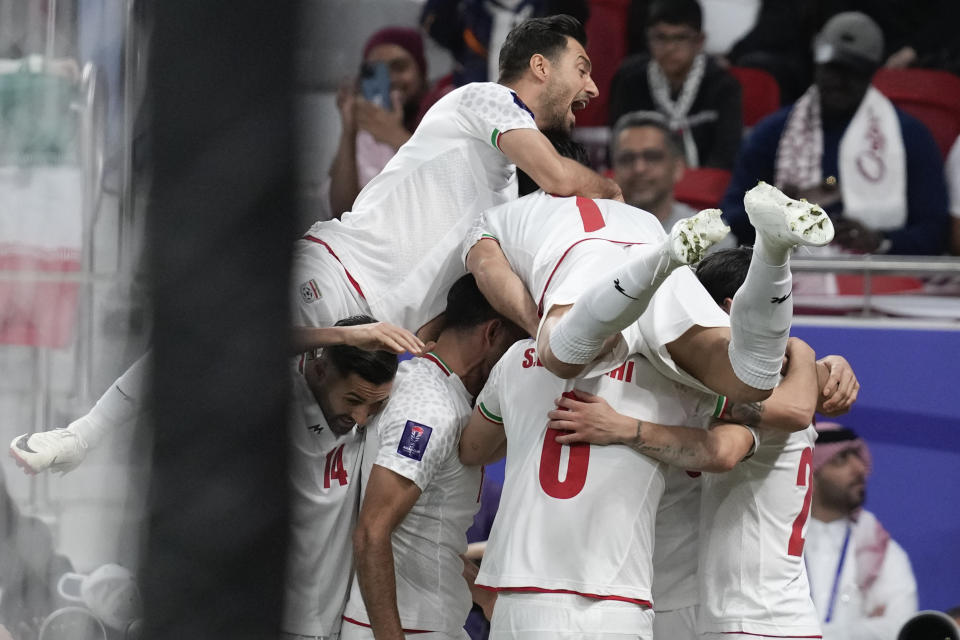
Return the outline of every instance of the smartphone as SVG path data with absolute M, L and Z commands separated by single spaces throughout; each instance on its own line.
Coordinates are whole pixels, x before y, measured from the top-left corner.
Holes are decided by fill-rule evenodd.
M 364 63 L 361 69 L 361 91 L 364 98 L 387 110 L 392 110 L 390 95 L 391 85 L 389 68 L 385 62 L 374 62 L 372 63 Z

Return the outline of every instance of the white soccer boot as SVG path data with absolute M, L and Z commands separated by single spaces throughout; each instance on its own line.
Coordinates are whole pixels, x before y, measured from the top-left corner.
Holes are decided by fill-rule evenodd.
M 786 245 L 824 246 L 830 243 L 834 236 L 834 228 L 831 220 L 821 207 L 803 200 L 796 200 L 788 197 L 774 186 L 761 181 L 744 195 L 744 205 L 750 221 L 755 229 L 769 240 Z
M 61 473 L 65 473 L 73 469 L 81 463 L 85 457 L 88 446 L 80 436 L 65 428 L 17 436 L 10 444 L 10 454 L 25 473 L 33 475 L 48 469 Z
M 669 246 L 672 260 L 681 264 L 691 264 L 701 261 L 708 249 L 721 240 L 729 233 L 730 228 L 722 222 L 720 209 L 704 209 L 693 216 L 679 221 L 672 228 L 669 235 Z

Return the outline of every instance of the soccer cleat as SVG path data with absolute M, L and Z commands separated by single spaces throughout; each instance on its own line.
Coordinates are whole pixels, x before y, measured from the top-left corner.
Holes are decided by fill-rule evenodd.
M 86 454 L 87 446 L 81 437 L 67 429 L 56 429 L 48 431 L 29 434 L 23 434 L 15 438 L 10 444 L 10 454 L 25 473 L 33 475 L 48 469 L 62 473 L 72 470 L 82 462 Z
M 671 230 L 669 236 L 669 243 L 671 255 L 674 261 L 683 264 L 692 264 L 701 260 L 709 248 L 724 238 L 729 233 L 730 228 L 722 222 L 720 209 L 705 209 L 691 217 L 678 221 Z
M 796 200 L 788 197 L 775 187 L 762 181 L 744 195 L 744 205 L 751 223 L 757 231 L 762 233 L 768 238 L 792 245 L 821 246 L 829 244 L 834 236 L 834 228 L 831 220 L 821 207 L 803 200 Z

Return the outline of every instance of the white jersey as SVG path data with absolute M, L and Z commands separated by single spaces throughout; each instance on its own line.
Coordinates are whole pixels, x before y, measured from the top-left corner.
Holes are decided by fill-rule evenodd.
M 348 596 L 353 567 L 352 558 L 352 536 L 359 506 L 361 457 L 363 448 L 363 431 L 356 428 L 339 438 L 330 430 L 321 410 L 302 375 L 296 374 L 293 383 L 294 404 L 290 421 L 291 535 L 289 547 L 282 630 L 289 633 L 313 636 L 328 636 L 338 632 L 341 625 L 341 615 Z
M 541 304 L 541 313 L 549 309 L 542 304 L 549 285 L 556 285 L 555 273 L 572 248 L 584 242 L 602 240 L 618 244 L 644 244 L 661 242 L 666 235 L 658 219 L 650 213 L 615 200 L 591 199 L 577 196 L 557 197 L 539 191 L 519 199 L 485 211 L 466 238 L 462 251 L 464 260 L 470 248 L 483 238 L 493 238 L 499 243 L 513 270 L 524 283 L 534 300 Z
M 663 465 L 625 446 L 559 445 L 553 440 L 559 432 L 547 429 L 546 415 L 561 394 L 575 389 L 602 395 L 617 411 L 644 420 L 686 422 L 690 407 L 685 388 L 658 375 L 646 360 L 635 355 L 610 372 L 609 367 L 595 369 L 579 380 L 563 380 L 549 373 L 538 361 L 533 340 L 517 342 L 496 365 L 477 403 L 486 418 L 504 425 L 507 441 L 505 479 L 499 510 L 490 535 L 477 583 L 496 590 L 571 592 L 590 597 L 615 599 L 649 605 L 651 594 L 654 518 L 663 487 Z
M 820 636 L 820 627 L 812 600 L 803 557 L 804 537 L 807 529 L 812 491 L 812 450 L 817 433 L 811 426 L 794 434 L 758 429 L 758 445 L 753 455 L 725 474 L 704 474 L 701 507 L 700 577 L 701 583 L 700 631 L 710 633 L 744 633 L 753 635 L 807 637 Z
M 423 492 L 392 535 L 398 608 L 403 629 L 411 631 L 436 631 L 452 634 L 460 633 L 472 605 L 472 598 L 462 573 L 463 565 L 459 555 L 467 550 L 466 532 L 479 508 L 482 467 L 466 467 L 459 461 L 458 446 L 461 433 L 472 412 L 470 395 L 459 378 L 437 356 L 430 355 L 401 362 L 390 400 L 368 429 L 363 467 L 364 487 L 374 464 L 384 467 L 414 482 Z M 354 578 L 344 617 L 348 622 L 370 625 L 358 583 Z
M 657 218 L 649 213 L 617 201 L 576 197 L 559 198 L 538 192 L 485 212 L 465 239 L 462 252 L 464 259 L 469 249 L 486 236 L 497 240 L 513 270 L 523 282 L 544 315 L 552 305 L 574 303 L 583 291 L 597 284 L 597 277 L 617 263 L 630 260 L 630 249 L 639 245 L 660 243 L 667 237 Z M 615 353 L 620 362 L 630 353 L 642 353 L 664 376 L 708 393 L 709 390 L 673 364 L 665 346 L 694 325 L 709 327 L 729 326 L 729 318 L 712 299 L 687 266 L 673 271 L 655 293 L 648 308 L 636 323 L 623 332 L 624 339 Z
M 695 605 L 699 602 L 697 575 L 699 542 L 699 519 L 702 473 L 684 470 L 678 467 L 668 466 L 665 473 L 665 490 L 656 519 L 653 592 L 657 612 L 678 610 Z
M 327 250 L 315 240 L 325 242 L 355 280 L 375 318 L 415 330 L 443 311 L 447 290 L 465 271 L 458 254 L 462 240 L 483 210 L 517 197 L 516 168 L 498 147 L 499 135 L 514 129 L 536 129 L 533 115 L 510 88 L 494 83 L 472 83 L 448 93 L 429 109 L 413 135 L 373 180 L 360 192 L 351 211 L 344 213 L 341 219 L 316 223 L 297 245 L 297 251 L 315 252 Z M 309 281 L 313 275 L 295 270 L 294 287 Z

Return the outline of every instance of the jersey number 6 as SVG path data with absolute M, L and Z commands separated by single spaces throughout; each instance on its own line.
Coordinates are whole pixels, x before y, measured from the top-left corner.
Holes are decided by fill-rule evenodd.
M 575 443 L 571 445 L 565 445 L 556 442 L 556 437 L 567 433 L 557 429 L 547 428 L 544 438 L 541 454 L 539 469 L 539 479 L 541 487 L 546 494 L 557 499 L 569 499 L 579 494 L 585 484 L 590 452 L 590 445 L 586 443 Z M 569 451 L 566 473 L 562 481 L 559 477 L 561 456 L 564 447 Z M 576 399 L 575 395 L 571 392 L 562 394 L 566 397 Z

